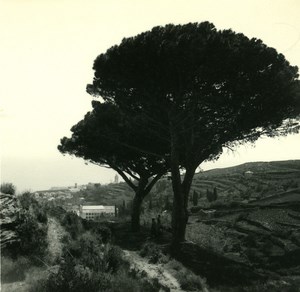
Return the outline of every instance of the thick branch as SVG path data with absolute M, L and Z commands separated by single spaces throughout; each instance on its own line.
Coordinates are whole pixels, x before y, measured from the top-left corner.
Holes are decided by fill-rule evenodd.
M 164 172 L 157 174 L 148 185 L 145 190 L 145 194 L 148 194 L 151 190 L 152 188 L 155 184 L 162 176 L 164 173 Z
M 118 173 L 131 188 L 136 192 L 138 188 L 137 186 L 133 184 L 133 183 L 126 175 L 123 171 L 116 167 L 112 167 L 114 170 L 118 172 Z

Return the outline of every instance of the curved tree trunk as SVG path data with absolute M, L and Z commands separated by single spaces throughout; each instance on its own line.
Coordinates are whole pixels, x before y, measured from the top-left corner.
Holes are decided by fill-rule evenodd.
M 132 231 L 139 231 L 140 229 L 140 219 L 141 209 L 142 203 L 144 199 L 149 193 L 156 182 L 160 179 L 164 172 L 160 172 L 162 173 L 158 173 L 154 178 L 153 177 L 150 183 L 148 183 L 149 179 L 148 177 L 141 177 L 138 186 L 135 190 L 135 195 L 133 201 L 131 215 L 131 227 Z
M 172 246 L 174 250 L 178 247 L 181 242 L 185 241 L 185 237 L 186 227 L 188 220 L 188 197 L 196 167 L 193 163 L 188 167 L 186 167 L 186 171 L 183 180 L 180 173 L 179 154 L 178 147 L 178 138 L 175 131 L 171 131 L 171 158 L 170 162 L 172 177 L 172 185 L 174 197 L 173 201 L 172 220 L 172 229 L 173 233 L 172 242 Z
M 139 231 L 140 229 L 140 218 L 141 208 L 144 196 L 139 192 L 137 192 L 134 197 L 133 202 L 131 214 L 131 225 L 132 231 Z
M 182 184 L 178 178 L 172 176 L 172 182 L 174 197 L 173 203 L 172 218 L 172 227 L 173 231 L 172 246 L 176 248 L 181 242 L 185 241 L 185 237 L 186 227 L 188 220 L 188 198 L 193 178 L 195 171 L 191 169 L 186 171 Z
M 173 229 L 172 245 L 176 248 L 181 242 L 185 241 L 185 236 L 186 226 L 188 219 L 188 213 L 187 209 L 184 205 L 183 200 L 183 194 L 179 192 L 175 195 L 175 191 L 173 189 L 174 193 L 173 207 L 172 216 L 172 231 Z
M 171 137 L 171 156 L 170 163 L 172 179 L 173 197 L 172 222 L 172 230 L 173 234 L 172 239 L 172 247 L 175 249 L 181 242 L 185 240 L 185 231 L 187 219 L 187 215 L 186 211 L 184 207 L 184 196 L 183 192 L 180 172 L 179 163 L 179 152 L 177 148 L 178 142 L 178 138 L 175 131 L 173 130 L 174 128 L 173 120 L 170 121 Z

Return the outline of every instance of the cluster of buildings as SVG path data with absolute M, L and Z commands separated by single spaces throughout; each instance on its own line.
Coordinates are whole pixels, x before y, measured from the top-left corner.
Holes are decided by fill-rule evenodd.
M 60 199 L 61 200 L 71 199 L 72 198 L 74 193 L 78 192 L 87 188 L 87 185 L 84 185 L 78 186 L 76 182 L 74 186 L 66 187 L 52 187 L 48 190 L 37 191 L 33 193 L 36 199 L 41 199 L 49 201 Z
M 75 185 L 71 187 L 51 187 L 49 190 L 37 191 L 33 194 L 37 200 L 41 200 L 50 202 L 53 201 L 59 201 L 59 204 L 67 211 L 73 212 L 82 218 L 88 220 L 98 220 L 105 217 L 113 217 L 117 216 L 118 211 L 116 206 L 95 205 L 89 205 L 84 203 L 84 197 L 78 198 L 78 195 L 76 200 L 74 200 L 74 194 L 80 191 L 95 187 L 97 184 L 90 183 L 86 185 Z M 116 174 L 114 182 L 118 184 L 118 177 Z

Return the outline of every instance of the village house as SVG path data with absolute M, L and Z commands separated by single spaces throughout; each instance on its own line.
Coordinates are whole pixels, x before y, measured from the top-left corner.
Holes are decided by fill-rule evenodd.
M 247 178 L 251 178 L 253 176 L 253 172 L 249 170 L 244 172 L 244 177 Z

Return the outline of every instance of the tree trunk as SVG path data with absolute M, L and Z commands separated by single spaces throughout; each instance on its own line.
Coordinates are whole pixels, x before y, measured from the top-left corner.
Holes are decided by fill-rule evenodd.
M 172 247 L 174 248 L 178 247 L 179 244 L 185 240 L 185 236 L 186 224 L 188 219 L 188 215 L 186 206 L 185 201 L 185 196 L 180 174 L 179 153 L 178 148 L 177 150 L 178 144 L 178 138 L 174 129 L 174 125 L 171 121 L 171 153 L 170 162 L 172 178 L 172 185 L 174 198 L 173 199 L 172 222 L 172 229 L 173 233 L 172 242 Z
M 131 225 L 132 231 L 139 231 L 140 229 L 140 221 L 141 207 L 143 199 L 143 197 L 141 193 L 139 192 L 137 192 L 134 197 L 133 202 L 131 216 Z
M 152 188 L 159 179 L 160 179 L 164 172 L 160 172 L 162 173 L 158 173 L 154 178 L 153 177 L 150 183 L 147 182 L 149 181 L 148 177 L 141 177 L 139 181 L 138 186 L 135 190 L 135 196 L 133 200 L 131 216 L 131 223 L 132 231 L 139 231 L 140 229 L 140 219 L 141 209 L 142 203 L 146 195 L 148 195 Z
M 188 221 L 188 197 L 196 167 L 192 162 L 190 167 L 186 167 L 186 170 L 183 181 L 182 180 L 180 172 L 179 153 L 178 147 L 179 143 L 178 138 L 171 123 L 171 155 L 170 162 L 172 178 L 172 185 L 174 197 L 173 201 L 172 220 L 172 229 L 173 231 L 172 246 L 174 249 L 178 247 L 181 242 L 185 241 L 185 237 L 186 225 Z
M 182 184 L 181 181 L 181 177 L 176 176 L 172 177 L 172 182 L 174 197 L 173 203 L 172 222 L 173 235 L 172 244 L 176 249 L 181 242 L 185 241 L 185 237 L 186 227 L 188 220 L 188 198 L 191 186 L 192 180 L 195 172 L 192 168 L 191 170 L 187 169 Z M 179 174 L 179 167 L 178 172 Z
M 188 213 L 187 209 L 184 205 L 184 197 L 182 192 L 177 190 L 176 191 L 173 187 L 174 195 L 173 205 L 172 216 L 172 231 L 173 229 L 172 245 L 176 248 L 181 242 L 185 241 L 185 236 L 186 226 L 188 219 Z

